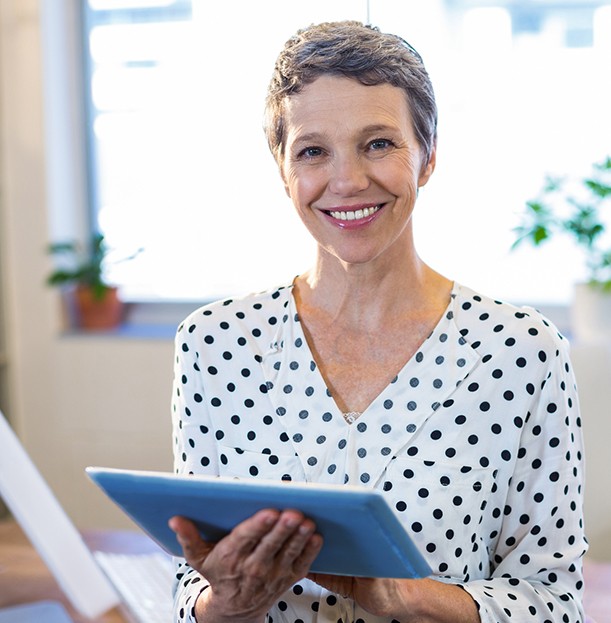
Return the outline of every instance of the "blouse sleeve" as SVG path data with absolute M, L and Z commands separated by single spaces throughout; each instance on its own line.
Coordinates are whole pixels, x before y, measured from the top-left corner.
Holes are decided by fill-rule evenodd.
M 189 331 L 188 321 L 178 328 L 175 339 L 174 375 L 171 406 L 172 414 L 174 469 L 177 474 L 197 473 L 214 475 L 218 473 L 215 448 L 210 435 L 202 434 L 210 425 L 199 367 L 200 356 L 196 343 Z M 204 578 L 187 564 L 183 559 L 175 558 L 176 574 L 173 588 L 174 596 L 174 623 L 195 623 L 194 606 L 197 597 L 209 586 Z
M 171 407 L 172 417 L 174 471 L 178 474 L 220 475 L 217 444 L 214 427 L 210 415 L 200 367 L 206 365 L 205 359 L 214 359 L 213 347 L 208 347 L 205 341 L 198 341 L 198 331 L 189 318 L 178 328 L 175 338 L 174 350 L 175 356 Z M 175 558 L 176 572 L 173 586 L 174 600 L 174 623 L 196 623 L 194 606 L 198 596 L 210 586 L 204 577 L 188 565 L 183 558 Z M 266 623 L 271 623 L 271 618 L 268 613 L 265 618 Z M 209 348 L 209 352 L 204 353 L 203 348 Z
M 582 505 L 584 468 L 582 430 L 575 381 L 569 358 L 566 340 L 559 340 L 556 355 L 540 387 L 533 389 L 533 406 L 524 421 L 520 445 L 504 509 L 496 509 L 504 516 L 499 535 L 494 535 L 496 546 L 491 555 L 493 571 L 489 579 L 467 582 L 462 585 L 472 596 L 478 606 L 482 623 L 509 623 L 513 621 L 524 621 L 559 623 L 577 623 L 583 621 L 582 595 L 583 591 L 582 558 L 588 548 L 584 533 Z

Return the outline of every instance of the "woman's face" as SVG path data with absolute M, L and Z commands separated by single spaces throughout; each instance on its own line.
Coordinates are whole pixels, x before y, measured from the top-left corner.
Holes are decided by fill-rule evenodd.
M 322 76 L 285 102 L 286 135 L 285 156 L 280 165 L 281 174 L 287 191 L 305 225 L 316 240 L 322 252 L 328 253 L 347 263 L 366 263 L 381 256 L 405 252 L 405 244 L 412 245 L 411 220 L 418 187 L 426 183 L 434 168 L 434 155 L 429 163 L 424 163 L 422 151 L 415 137 L 409 108 L 403 90 L 390 85 L 365 86 L 354 80 L 341 77 Z

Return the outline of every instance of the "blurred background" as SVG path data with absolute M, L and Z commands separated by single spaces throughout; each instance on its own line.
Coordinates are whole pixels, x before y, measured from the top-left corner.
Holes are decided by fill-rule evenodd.
M 495 297 L 538 306 L 572 339 L 574 363 L 580 387 L 588 456 L 586 516 L 594 558 L 611 561 L 611 504 L 605 487 L 611 464 L 605 440 L 611 432 L 611 344 L 608 339 L 587 339 L 575 335 L 570 319 L 574 285 L 585 278 L 580 250 L 562 238 L 540 249 L 527 246 L 511 251 L 525 203 L 540 192 L 546 175 L 582 177 L 611 153 L 611 91 L 608 85 L 611 60 L 611 2 L 600 0 L 309 0 L 305 2 L 233 0 L 0 0 L 0 406 L 73 520 L 81 527 L 118 527 L 130 525 L 85 479 L 83 467 L 93 464 L 146 469 L 171 470 L 170 401 L 174 329 L 189 311 L 215 298 L 286 283 L 311 264 L 313 246 L 287 200 L 261 131 L 263 102 L 274 59 L 286 39 L 299 27 L 324 20 L 359 19 L 405 37 L 422 55 L 435 87 L 440 116 L 437 170 L 420 197 L 415 218 L 420 254 L 441 273 Z M 137 254 L 134 260 L 104 263 L 104 278 L 116 285 L 129 310 L 125 323 L 110 332 L 73 329 L 62 291 L 44 284 L 56 261 L 46 251 L 49 242 L 77 239 L 86 242 L 94 231 L 103 233 L 115 259 Z

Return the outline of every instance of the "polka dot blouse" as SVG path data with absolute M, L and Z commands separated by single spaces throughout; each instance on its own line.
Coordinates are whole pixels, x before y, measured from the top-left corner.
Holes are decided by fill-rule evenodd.
M 531 308 L 519 308 L 487 298 L 456 283 L 449 305 L 435 329 L 395 378 L 353 424 L 346 423 L 318 371 L 298 317 L 291 286 L 235 300 L 225 300 L 201 308 L 189 316 L 177 331 L 173 410 L 175 468 L 178 473 L 199 473 L 225 476 L 359 485 L 381 490 L 432 568 L 436 579 L 462 586 L 475 599 L 483 623 L 535 622 L 576 623 L 582 620 L 582 556 L 586 549 L 582 511 L 583 450 L 579 409 L 567 342 L 544 317 Z M 373 616 L 353 602 L 303 579 L 295 585 L 267 613 L 269 623 L 392 623 L 390 619 Z M 194 621 L 193 603 L 207 582 L 180 560 L 176 581 L 175 618 L 177 622 Z

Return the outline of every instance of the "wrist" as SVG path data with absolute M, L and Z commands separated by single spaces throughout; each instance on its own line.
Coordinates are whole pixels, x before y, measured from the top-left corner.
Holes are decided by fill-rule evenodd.
M 411 613 L 416 621 L 436 623 L 479 623 L 480 619 L 477 607 L 470 594 L 459 586 L 428 578 L 410 583 L 412 611 Z
M 200 593 L 197 598 L 193 610 L 196 623 L 264 623 L 267 615 L 249 615 L 239 616 L 234 613 L 228 613 L 225 608 L 228 604 L 227 600 L 220 599 L 216 598 L 213 591 L 210 586 L 206 586 Z

